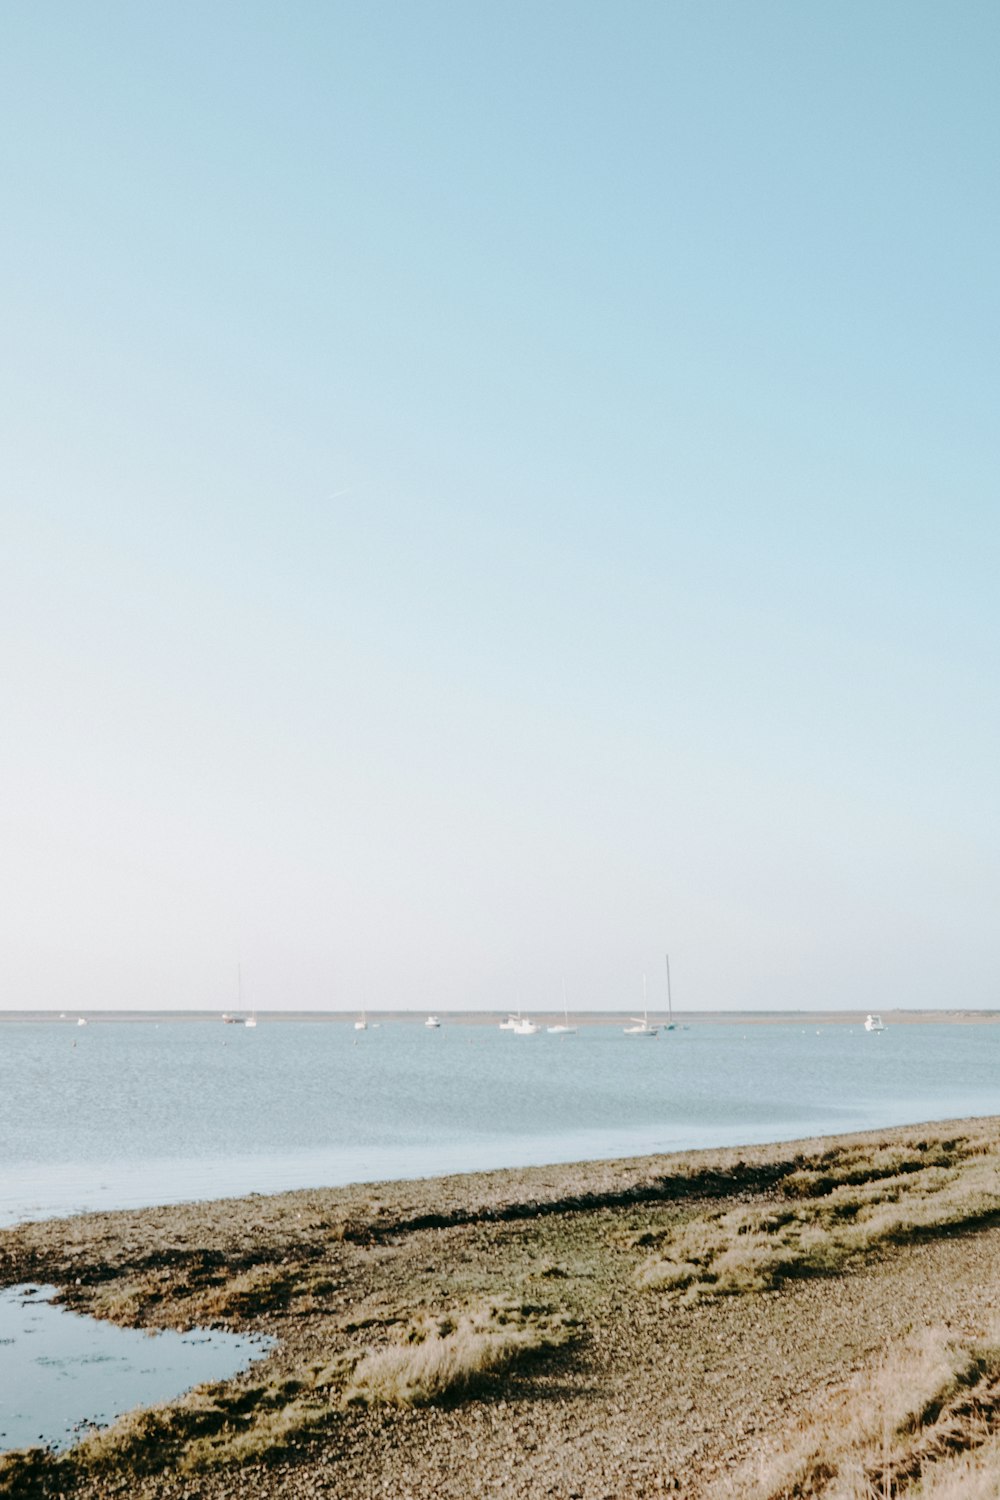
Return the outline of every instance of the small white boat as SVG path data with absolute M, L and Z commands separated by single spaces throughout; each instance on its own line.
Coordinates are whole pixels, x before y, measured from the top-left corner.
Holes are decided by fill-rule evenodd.
M 883 1032 L 886 1028 L 879 1013 L 871 1013 L 867 1015 L 864 1025 L 867 1032 Z
M 441 1023 L 439 1017 L 434 1014 L 429 1014 L 423 1025 L 427 1028 L 436 1029 L 440 1028 Z
M 363 1009 L 359 1019 L 354 1022 L 354 1029 L 357 1031 L 363 1031 L 369 1028 L 366 1017 L 366 1013 Z
M 514 1032 L 521 1020 L 521 1014 L 519 1009 L 516 1013 L 508 1013 L 505 1019 L 499 1023 L 498 1029 Z
M 84 1017 L 79 1017 L 76 1024 L 80 1027 L 88 1025 L 88 1022 Z
M 649 1023 L 646 1003 L 647 993 L 646 977 L 643 973 L 643 989 L 644 1009 L 642 1018 L 634 1016 L 630 1018 L 630 1023 L 623 1028 L 624 1034 L 637 1037 L 656 1037 L 658 1033 L 658 1027 Z
M 254 1011 L 244 1022 L 244 1026 L 248 1028 L 256 1028 L 257 1024 L 256 1012 Z
M 571 1025 L 568 1020 L 568 1008 L 566 998 L 566 987 L 565 980 L 563 980 L 564 1016 L 564 1022 L 548 1026 L 546 1029 L 549 1034 L 575 1035 L 578 1029 L 575 1025 Z
M 514 1035 L 533 1035 L 538 1033 L 540 1029 L 539 1026 L 528 1018 L 519 1018 L 512 1029 Z

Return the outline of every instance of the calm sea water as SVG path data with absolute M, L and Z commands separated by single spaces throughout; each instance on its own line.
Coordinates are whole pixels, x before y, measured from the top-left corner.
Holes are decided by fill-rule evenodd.
M 618 1028 L 594 1025 L 571 1037 L 516 1037 L 488 1025 L 443 1025 L 439 1032 L 398 1021 L 358 1034 L 347 1023 L 261 1023 L 255 1031 L 209 1023 L 125 1024 L 4 1023 L 0 1028 L 0 1224 L 91 1209 L 136 1206 L 301 1187 L 777 1140 L 949 1117 L 1000 1113 L 1000 1026 L 900 1026 L 872 1036 L 858 1026 L 696 1024 L 650 1041 L 627 1038 Z
M 105 1425 L 133 1407 L 169 1400 L 194 1384 L 227 1379 L 267 1352 L 273 1339 L 200 1329 L 184 1334 L 127 1329 L 48 1304 L 56 1288 L 24 1285 L 0 1291 L 0 1450 L 42 1444 L 58 1448 L 67 1447 L 92 1425 Z

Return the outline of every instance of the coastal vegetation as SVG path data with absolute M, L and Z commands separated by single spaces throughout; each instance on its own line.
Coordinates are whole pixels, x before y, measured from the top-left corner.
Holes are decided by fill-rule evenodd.
M 880 1500 L 904 1496 L 930 1500 L 972 1500 L 997 1496 L 1000 1453 L 1000 1331 L 994 1329 L 984 1341 L 953 1336 L 947 1329 L 934 1328 L 892 1350 L 887 1357 L 826 1400 L 803 1423 L 721 1485 L 712 1486 L 707 1500 Z
M 685 1224 L 644 1236 L 645 1244 L 659 1237 L 659 1250 L 642 1264 L 636 1276 L 640 1286 L 701 1298 L 774 1289 L 792 1277 L 832 1273 L 880 1247 L 987 1221 L 1000 1214 L 1000 1142 L 962 1135 L 954 1139 L 918 1141 L 913 1149 L 883 1148 L 866 1155 L 857 1147 L 827 1150 L 817 1159 L 796 1164 L 765 1202 L 707 1211 Z

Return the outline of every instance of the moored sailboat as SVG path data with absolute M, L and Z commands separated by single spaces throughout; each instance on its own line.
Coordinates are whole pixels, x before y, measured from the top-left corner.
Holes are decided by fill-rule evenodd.
M 676 1029 L 672 1014 L 672 1005 L 671 982 L 670 963 L 669 954 L 666 954 L 666 974 L 668 1009 L 668 1019 L 664 1029 L 670 1031 Z
M 625 1034 L 630 1036 L 650 1038 L 655 1038 L 658 1034 L 658 1026 L 650 1024 L 648 1017 L 647 1000 L 647 989 L 646 976 L 644 972 L 643 977 L 643 996 L 644 1006 L 642 1019 L 634 1016 L 630 1018 L 630 1024 L 623 1028 Z
M 564 978 L 562 984 L 563 988 L 564 1010 L 564 1022 L 547 1026 L 547 1032 L 550 1034 L 572 1035 L 577 1033 L 578 1028 L 574 1025 L 570 1024 L 568 1018 L 568 1008 L 566 994 L 566 983 Z

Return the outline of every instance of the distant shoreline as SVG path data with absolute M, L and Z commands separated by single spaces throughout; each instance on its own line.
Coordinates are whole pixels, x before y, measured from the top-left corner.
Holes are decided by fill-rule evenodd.
M 82 1008 L 63 1013 L 52 1010 L 0 1009 L 0 1023 L 48 1023 L 73 1026 L 82 1017 L 89 1023 L 175 1024 L 180 1023 L 221 1024 L 224 1012 L 215 1010 L 113 1010 Z M 707 1025 L 772 1025 L 853 1026 L 863 1024 L 866 1014 L 860 1010 L 674 1011 L 674 1023 L 677 1028 Z M 887 1027 L 933 1024 L 1000 1024 L 1000 1010 L 956 1009 L 949 1010 L 883 1009 L 881 1013 Z M 299 1023 L 353 1024 L 359 1014 L 357 1010 L 257 1010 L 254 1015 L 261 1024 Z M 505 1013 L 501 1011 L 438 1011 L 443 1026 L 497 1026 Z M 369 1026 L 383 1024 L 424 1025 L 427 1010 L 367 1010 Z M 570 1012 L 570 1020 L 584 1026 L 615 1026 L 632 1013 L 632 1009 Z M 563 1011 L 535 1010 L 530 1014 L 540 1021 L 562 1018 Z M 658 1010 L 649 1016 L 653 1023 L 665 1027 L 665 1017 Z M 231 1012 L 235 1025 L 249 1012 Z

